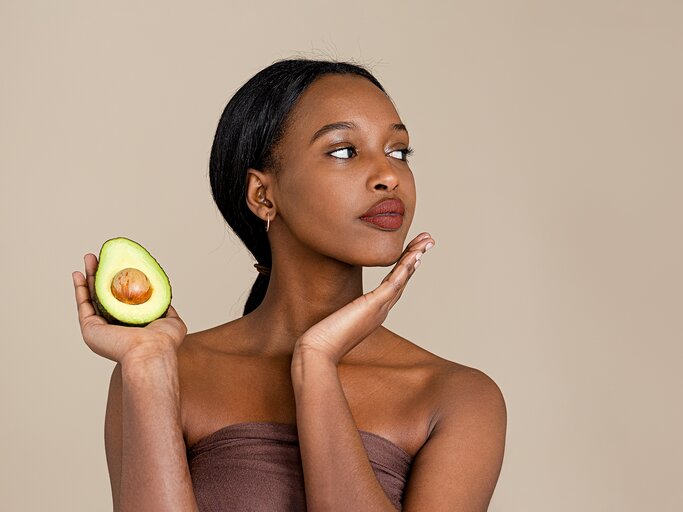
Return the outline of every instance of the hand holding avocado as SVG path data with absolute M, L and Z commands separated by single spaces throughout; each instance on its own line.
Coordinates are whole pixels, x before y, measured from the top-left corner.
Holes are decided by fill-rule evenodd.
M 77 271 L 72 273 L 81 331 L 86 344 L 97 354 L 118 362 L 131 355 L 140 354 L 148 355 L 156 351 L 176 350 L 188 332 L 186 326 L 170 303 L 172 294 L 168 277 L 155 259 L 139 244 L 126 238 L 120 237 L 108 240 L 103 244 L 99 259 L 93 254 L 89 253 L 84 256 L 85 266 L 85 276 Z

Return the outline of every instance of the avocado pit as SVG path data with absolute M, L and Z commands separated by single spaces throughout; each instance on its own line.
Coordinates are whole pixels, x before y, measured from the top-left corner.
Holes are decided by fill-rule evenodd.
M 121 302 L 128 304 L 135 305 L 143 304 L 151 297 L 153 290 L 150 282 L 147 276 L 140 270 L 133 268 L 126 268 L 116 273 L 111 282 L 111 291 L 114 297 Z

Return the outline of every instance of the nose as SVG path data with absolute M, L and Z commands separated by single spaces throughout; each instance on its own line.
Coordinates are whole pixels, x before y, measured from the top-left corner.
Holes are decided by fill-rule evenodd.
M 398 187 L 399 183 L 399 170 L 396 165 L 392 162 L 390 157 L 383 153 L 381 153 L 370 162 L 371 170 L 369 177 L 369 188 L 373 190 L 387 190 L 392 191 Z

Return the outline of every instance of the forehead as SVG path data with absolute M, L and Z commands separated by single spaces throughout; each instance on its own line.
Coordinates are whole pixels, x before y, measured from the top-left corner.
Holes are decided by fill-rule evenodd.
M 374 124 L 383 129 L 394 123 L 401 123 L 400 118 L 389 97 L 370 81 L 360 76 L 354 75 L 324 75 L 312 83 L 304 92 L 291 113 L 292 119 L 289 129 L 292 136 L 309 136 L 322 126 L 326 124 L 341 121 L 353 121 L 363 128 L 367 128 Z

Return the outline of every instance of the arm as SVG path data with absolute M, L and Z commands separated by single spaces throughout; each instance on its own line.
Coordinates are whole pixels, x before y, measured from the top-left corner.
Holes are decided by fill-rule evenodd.
M 119 512 L 120 508 L 120 492 L 122 457 L 122 385 L 121 364 L 117 363 L 113 371 L 111 376 L 105 415 L 104 433 L 105 449 L 111 487 L 113 507 L 113 512 Z
M 186 455 L 179 410 L 179 385 L 176 350 L 185 338 L 187 328 L 173 306 L 169 306 L 165 317 L 155 320 L 143 328 L 112 325 L 96 313 L 93 302 L 97 257 L 89 252 L 84 257 L 86 274 L 77 271 L 72 273 L 80 328 L 85 342 L 93 352 L 116 362 L 111 379 L 105 421 L 105 445 L 111 484 L 114 511 L 172 511 L 193 512 L 198 510 L 192 487 Z
M 193 512 L 198 511 L 186 457 L 186 451 L 180 419 L 177 359 L 175 352 L 170 351 L 166 353 L 156 353 L 144 356 L 132 355 L 116 365 L 112 374 L 105 423 L 105 445 L 112 490 L 114 512 L 139 511 L 164 511 Z
M 446 393 L 434 427 L 428 439 L 414 458 L 411 474 L 404 493 L 404 512 L 430 511 L 486 512 L 500 473 L 504 454 L 507 417 L 506 405 L 501 391 L 492 379 L 479 370 L 474 370 L 462 377 L 452 377 L 446 388 Z
M 410 242 L 395 266 L 376 289 L 356 299 L 309 328 L 296 342 L 293 354 L 291 372 L 295 398 L 300 450 L 304 474 L 307 507 L 309 511 L 359 510 L 365 512 L 395 510 L 374 473 L 339 380 L 337 365 L 344 355 L 378 328 L 386 318 L 389 311 L 399 298 L 409 278 L 417 267 L 424 252 L 434 245 L 433 240 L 427 233 L 422 233 Z
M 507 417 L 506 405 L 501 391 L 492 379 L 479 370 L 473 370 L 464 377 L 451 377 L 445 388 L 444 399 L 431 434 L 414 459 L 403 500 L 403 512 L 486 512 L 500 473 L 504 454 Z M 298 432 L 305 480 L 308 511 L 330 510 L 395 511 L 374 474 L 343 392 L 334 363 L 314 353 L 305 356 L 301 353 L 293 365 L 292 376 L 296 399 Z
M 297 428 L 304 475 L 307 508 L 309 512 L 323 511 L 327 512 L 355 510 L 364 512 L 383 511 L 396 511 L 375 475 L 342 388 L 335 363 L 313 351 L 303 350 L 292 362 L 292 379 L 296 402 Z

